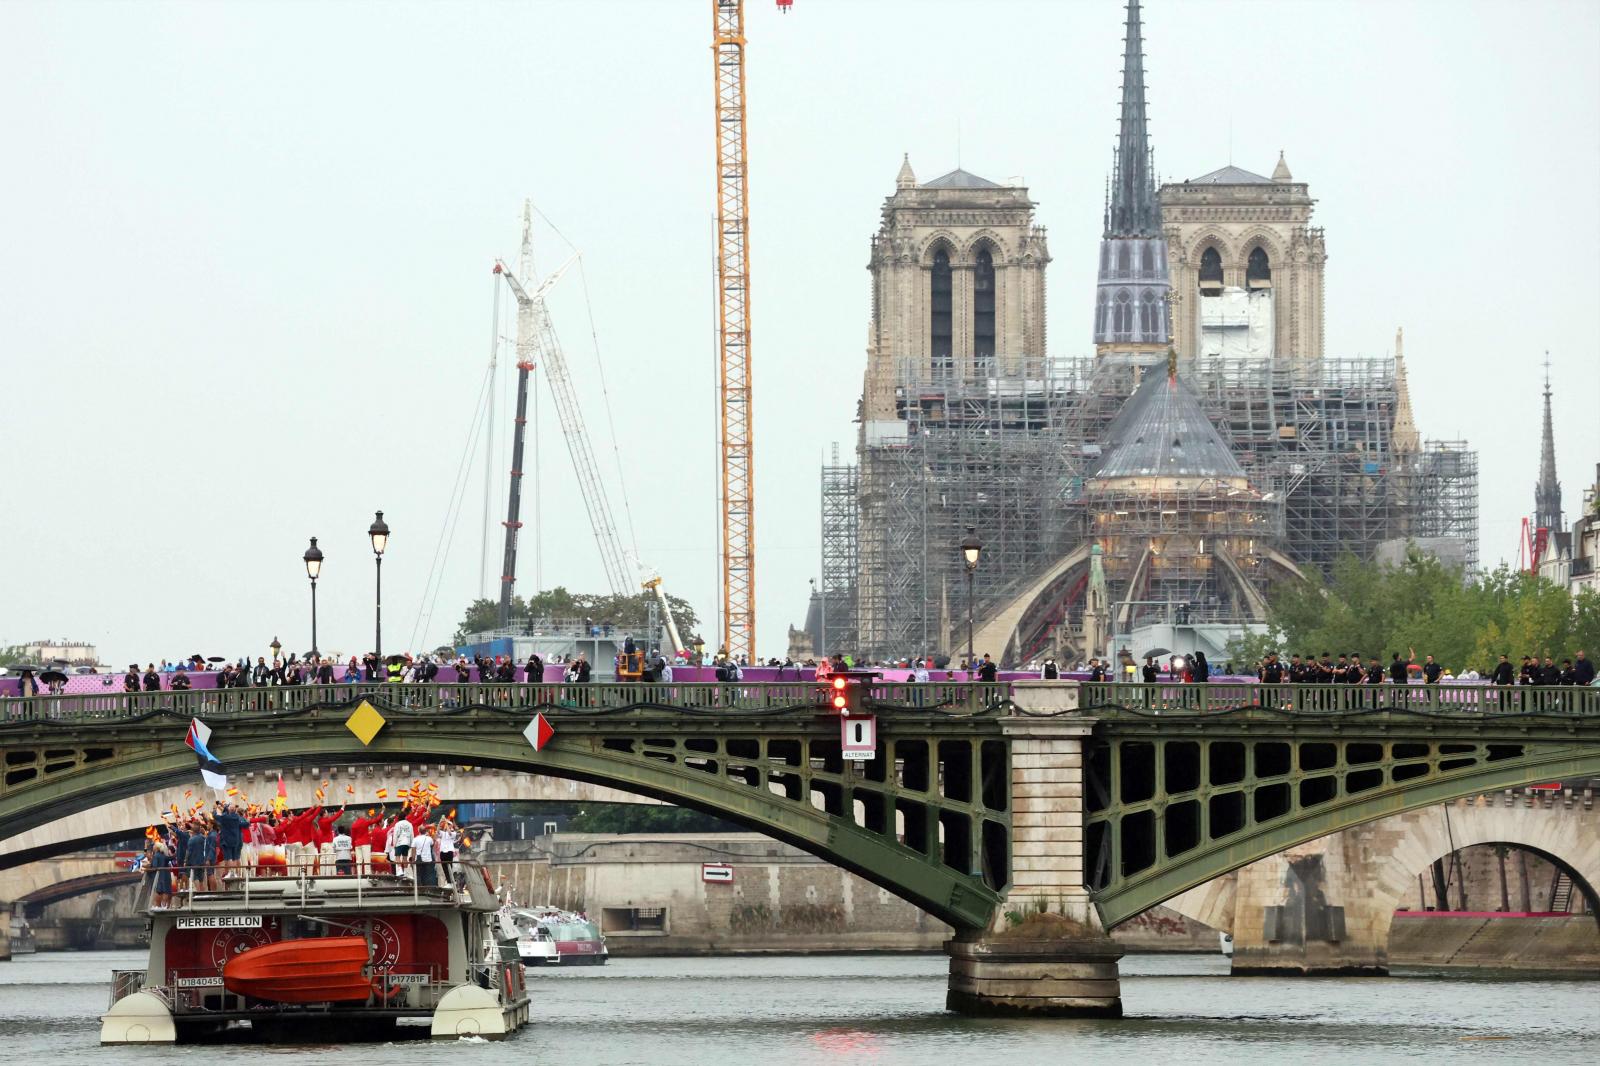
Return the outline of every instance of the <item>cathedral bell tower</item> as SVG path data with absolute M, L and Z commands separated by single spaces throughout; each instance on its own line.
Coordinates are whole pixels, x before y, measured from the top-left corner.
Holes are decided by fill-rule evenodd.
M 907 157 L 897 175 L 895 192 L 884 201 L 879 232 L 872 238 L 870 260 L 872 299 L 862 417 L 867 426 L 895 419 L 894 390 L 900 384 L 926 381 L 949 382 L 1020 373 L 1026 359 L 1045 355 L 1045 267 L 1050 262 L 1044 228 L 1034 223 L 1034 206 L 1024 185 L 1002 185 L 960 169 L 919 184 Z

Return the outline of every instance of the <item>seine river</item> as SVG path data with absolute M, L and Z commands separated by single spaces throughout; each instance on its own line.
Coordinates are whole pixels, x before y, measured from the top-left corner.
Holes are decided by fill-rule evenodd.
M 639 1066 L 733 1063 L 739 1066 L 854 1063 L 964 1065 L 1094 1062 L 1125 1066 L 1274 1063 L 1496 1062 L 1558 1065 L 1600 1062 L 1600 982 L 1509 974 L 1443 975 L 1418 971 L 1386 979 L 1230 979 L 1220 957 L 1133 956 L 1123 961 L 1124 1020 L 1117 1022 L 1043 1022 L 965 1019 L 942 1011 L 945 960 L 942 956 L 806 957 L 711 959 L 620 959 L 604 967 L 531 974 L 537 1023 L 505 1043 L 396 1044 L 280 1047 L 99 1048 L 97 1015 L 105 1008 L 110 968 L 137 967 L 142 953 L 33 954 L 0 966 L 0 1035 L 6 1054 L 16 1063 L 246 1064 L 296 1062 L 383 1066 L 406 1062 Z

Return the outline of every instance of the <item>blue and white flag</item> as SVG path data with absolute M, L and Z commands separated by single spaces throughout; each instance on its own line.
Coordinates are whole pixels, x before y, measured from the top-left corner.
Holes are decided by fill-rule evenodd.
M 199 761 L 200 772 L 207 785 L 218 790 L 225 790 L 227 786 L 227 778 L 221 763 L 210 751 L 208 745 L 212 730 L 197 718 L 193 718 L 186 736 L 186 745 L 195 752 Z

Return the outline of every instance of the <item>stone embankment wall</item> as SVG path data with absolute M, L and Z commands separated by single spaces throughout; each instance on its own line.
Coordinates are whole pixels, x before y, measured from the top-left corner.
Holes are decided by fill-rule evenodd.
M 951 934 L 950 928 L 894 895 L 792 847 L 755 834 L 695 835 L 662 834 L 627 836 L 566 834 L 530 841 L 492 843 L 486 861 L 500 884 L 520 903 L 553 905 L 583 911 L 601 924 L 613 955 L 762 953 L 773 952 L 936 951 Z M 734 873 L 732 882 L 705 881 L 702 864 L 728 865 Z
M 1389 954 L 1391 966 L 1494 968 L 1583 972 L 1600 977 L 1600 939 L 1596 935 L 1596 922 L 1593 915 L 1519 918 L 1510 917 L 1396 916 L 1390 931 Z

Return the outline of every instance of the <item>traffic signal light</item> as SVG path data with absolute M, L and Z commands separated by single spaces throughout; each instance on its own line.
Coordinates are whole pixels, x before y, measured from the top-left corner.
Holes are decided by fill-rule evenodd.
M 863 713 L 861 684 L 853 679 L 836 676 L 831 680 L 831 701 L 834 712 L 842 716 L 849 716 Z

